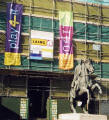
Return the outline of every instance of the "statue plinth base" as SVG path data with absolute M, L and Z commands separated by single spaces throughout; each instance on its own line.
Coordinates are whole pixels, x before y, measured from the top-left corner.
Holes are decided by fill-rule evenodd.
M 101 115 L 91 114 L 77 113 L 67 113 L 65 114 L 59 114 L 58 118 L 60 118 L 57 120 L 107 120 L 107 116 L 105 115 Z

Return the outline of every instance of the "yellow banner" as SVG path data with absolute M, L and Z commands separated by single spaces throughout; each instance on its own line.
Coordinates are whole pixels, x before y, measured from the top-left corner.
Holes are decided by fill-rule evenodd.
M 5 57 L 4 55 L 5 60 L 4 58 L 4 64 L 7 65 L 17 65 L 15 66 L 20 65 L 21 65 L 20 54 L 21 53 L 15 53 L 5 52 Z
M 59 46 L 60 44 L 59 59 L 59 68 L 65 70 L 73 69 L 73 63 L 74 65 L 73 56 L 73 47 L 72 43 L 73 35 L 73 26 L 72 13 L 71 11 L 67 12 L 63 11 L 60 11 L 59 14 L 59 24 L 60 22 L 59 30 L 60 38 L 60 42 Z
M 72 63 L 73 59 L 73 54 L 68 54 L 70 55 L 66 54 L 59 54 L 59 68 L 65 70 L 72 69 L 74 65 L 73 61 Z
M 36 45 L 47 46 L 47 40 L 35 38 L 32 38 L 32 45 Z

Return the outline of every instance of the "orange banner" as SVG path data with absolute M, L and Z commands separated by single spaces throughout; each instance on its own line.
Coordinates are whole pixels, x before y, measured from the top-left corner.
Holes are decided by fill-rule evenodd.
M 73 25 L 72 17 L 72 13 L 70 12 L 60 12 L 59 15 L 60 20 L 59 18 L 60 24 L 59 30 L 60 36 L 60 47 L 59 62 L 59 68 L 64 70 L 68 70 L 73 68 L 74 64 L 73 57 L 73 48 L 72 43 L 73 31 L 73 27 L 72 23 Z

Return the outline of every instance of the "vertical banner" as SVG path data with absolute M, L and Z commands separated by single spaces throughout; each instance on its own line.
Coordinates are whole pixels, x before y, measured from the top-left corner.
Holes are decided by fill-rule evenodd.
M 28 102 L 29 104 L 28 98 L 21 98 L 20 105 L 20 113 L 21 119 L 28 119 Z
M 6 36 L 5 51 L 4 64 L 7 65 L 21 65 L 20 54 L 19 48 L 20 42 L 21 25 L 22 13 L 23 6 L 20 4 L 12 3 L 8 3 L 7 6 L 7 25 Z
M 50 105 L 51 109 L 51 112 L 50 110 L 51 114 L 50 113 L 51 117 L 50 115 L 51 119 L 52 120 L 57 120 L 58 119 L 57 116 L 58 118 L 57 107 L 57 100 L 55 99 L 51 99 L 50 103 L 51 101 L 51 107 Z
M 62 11 L 60 11 L 59 14 L 59 24 L 60 22 L 59 26 L 60 40 L 60 47 L 59 62 L 59 68 L 64 70 L 68 70 L 73 68 L 74 64 L 73 61 L 74 63 L 73 58 L 73 48 L 72 44 L 73 30 L 73 22 L 72 18 L 73 20 L 72 12 Z

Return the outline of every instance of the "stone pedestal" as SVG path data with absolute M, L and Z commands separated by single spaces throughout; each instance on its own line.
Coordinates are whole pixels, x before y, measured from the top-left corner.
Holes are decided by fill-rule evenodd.
M 99 115 L 91 114 L 77 113 L 68 113 L 64 114 L 59 114 L 58 119 L 59 120 L 107 120 L 107 116 L 105 115 Z

